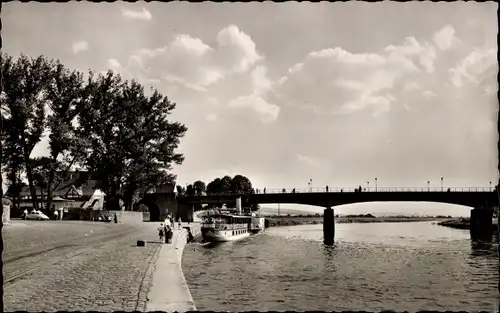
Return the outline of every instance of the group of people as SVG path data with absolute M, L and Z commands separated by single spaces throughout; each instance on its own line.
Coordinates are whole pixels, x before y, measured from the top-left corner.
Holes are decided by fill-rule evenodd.
M 173 236 L 173 229 L 175 228 L 174 224 L 174 220 L 171 214 L 168 214 L 163 223 L 161 223 L 159 229 L 158 227 L 158 232 L 159 238 L 161 242 L 170 243 Z M 178 229 L 181 229 L 182 224 L 182 220 L 180 216 L 177 221 L 178 223 Z

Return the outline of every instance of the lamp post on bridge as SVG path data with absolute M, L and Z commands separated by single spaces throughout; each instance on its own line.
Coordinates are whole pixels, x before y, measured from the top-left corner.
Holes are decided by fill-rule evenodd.
M 490 193 L 492 190 L 492 182 L 491 181 L 489 182 L 490 186 Z
M 312 192 L 312 179 L 310 179 L 308 185 L 309 183 L 309 192 Z
M 443 177 L 441 177 L 441 191 L 443 191 Z
M 367 190 L 369 193 L 369 181 L 367 181 Z
M 430 191 L 430 181 L 427 181 L 428 187 L 428 191 Z
M 375 176 L 375 192 L 377 192 L 377 179 Z

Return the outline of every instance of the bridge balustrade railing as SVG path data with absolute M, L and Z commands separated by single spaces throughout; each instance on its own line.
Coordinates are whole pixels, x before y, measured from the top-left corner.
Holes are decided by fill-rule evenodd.
M 444 187 L 366 187 L 362 188 L 361 192 L 491 192 L 495 190 L 491 187 L 454 187 L 450 188 Z M 359 187 L 357 188 L 328 188 L 328 191 L 326 188 L 295 188 L 273 189 L 255 188 L 255 194 L 280 194 L 287 193 L 285 194 L 294 193 L 323 193 L 327 192 L 332 193 L 349 193 L 358 192 Z M 211 196 L 238 195 L 230 192 L 224 192 L 222 193 L 206 193 L 207 196 Z
M 454 187 L 450 188 L 446 187 L 366 187 L 362 188 L 361 192 L 492 192 L 494 188 L 488 187 Z M 302 188 L 266 189 L 264 192 L 264 189 L 260 189 L 255 193 L 260 194 L 269 194 L 292 193 L 322 193 L 329 192 L 333 193 L 342 192 L 357 192 L 359 188 L 330 188 L 326 189 L 327 188 Z

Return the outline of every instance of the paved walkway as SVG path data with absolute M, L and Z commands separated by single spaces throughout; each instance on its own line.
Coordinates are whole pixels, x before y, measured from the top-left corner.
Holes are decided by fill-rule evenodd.
M 159 255 L 161 245 L 158 241 L 157 232 L 158 223 L 145 223 L 133 226 L 99 223 L 69 223 L 54 221 L 22 221 L 30 227 L 4 227 L 2 231 L 4 242 L 4 273 L 5 277 L 4 290 L 4 311 L 115 311 L 145 311 L 147 292 L 153 275 L 153 266 Z M 139 239 L 148 240 L 147 247 L 137 247 L 135 242 Z
M 175 229 L 173 239 L 171 244 L 165 244 L 160 248 L 159 257 L 156 264 L 150 289 L 148 295 L 148 301 L 146 305 L 146 311 L 152 311 L 183 312 L 196 310 L 194 302 L 192 298 L 181 268 L 182 254 L 187 241 L 187 231 Z M 182 226 L 188 226 L 185 222 Z M 191 227 L 197 227 L 192 224 Z
M 128 311 L 175 311 L 182 312 L 196 309 L 181 269 L 182 253 L 187 240 L 187 231 L 175 229 L 172 244 L 163 244 L 158 241 L 157 230 L 159 223 L 143 223 L 136 225 L 113 224 L 89 222 L 43 221 L 23 221 L 14 223 L 24 227 L 3 227 L 2 232 L 4 243 L 4 311 Z M 147 247 L 136 247 L 137 240 L 147 240 Z M 199 224 L 182 224 L 194 228 L 195 235 L 199 230 Z

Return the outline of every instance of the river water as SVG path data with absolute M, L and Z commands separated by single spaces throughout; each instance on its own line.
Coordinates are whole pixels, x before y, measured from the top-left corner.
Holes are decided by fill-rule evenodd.
M 198 310 L 231 311 L 259 311 L 364 310 L 375 311 L 386 310 L 407 311 L 430 310 L 497 311 L 500 298 L 497 291 L 498 269 L 497 244 L 472 245 L 468 230 L 458 230 L 435 225 L 431 222 L 401 223 L 336 224 L 336 244 L 330 248 L 322 244 L 322 225 L 307 225 L 269 228 L 264 233 L 243 240 L 215 245 L 190 244 L 185 248 L 183 259 L 183 270 L 195 303 Z

